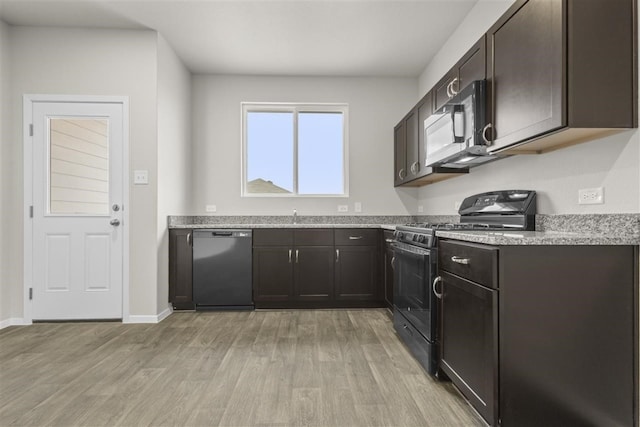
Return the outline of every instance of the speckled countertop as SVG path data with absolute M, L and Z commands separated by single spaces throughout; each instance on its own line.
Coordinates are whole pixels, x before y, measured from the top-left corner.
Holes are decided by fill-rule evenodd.
M 441 238 L 446 238 L 493 245 L 640 245 L 640 236 L 636 235 L 605 235 L 565 232 L 549 231 L 494 232 L 471 231 L 436 231 L 436 235 Z
M 536 215 L 536 232 L 443 231 L 436 231 L 438 237 L 495 245 L 640 245 L 640 214 L 598 214 L 592 215 L 571 214 L 567 215 Z M 187 229 L 223 228 L 253 229 L 258 228 L 381 228 L 394 231 L 396 225 L 414 222 L 458 222 L 458 216 L 301 216 L 297 218 L 297 223 L 293 225 L 291 216 L 168 216 L 168 227 Z

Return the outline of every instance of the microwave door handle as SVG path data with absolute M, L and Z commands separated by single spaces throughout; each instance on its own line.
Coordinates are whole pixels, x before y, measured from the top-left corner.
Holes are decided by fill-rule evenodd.
M 451 113 L 451 121 L 453 140 L 454 143 L 461 143 L 465 142 L 464 131 L 464 107 L 458 104 L 453 106 Z

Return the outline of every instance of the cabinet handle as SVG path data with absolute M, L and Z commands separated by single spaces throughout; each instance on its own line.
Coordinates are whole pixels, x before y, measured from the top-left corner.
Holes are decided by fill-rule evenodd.
M 417 174 L 420 168 L 419 167 L 419 162 L 415 162 L 411 165 L 410 170 L 415 176 Z
M 395 258 L 396 260 L 395 256 L 393 256 L 390 263 L 393 270 L 394 269 L 395 271 Z
M 288 251 L 288 262 L 291 263 L 292 263 L 292 251 L 290 248 Z
M 191 245 L 191 234 L 193 233 L 188 233 L 186 237 L 187 243 L 190 247 Z
M 393 243 L 394 240 L 392 239 L 387 239 L 389 238 L 385 239 L 385 242 L 388 243 Z
M 454 89 L 454 86 L 459 80 L 457 77 L 453 79 L 451 83 L 451 91 L 452 97 L 458 94 L 459 93 L 458 90 Z
M 339 249 L 336 249 L 336 263 L 339 263 L 340 259 L 340 253 Z
M 456 256 L 452 256 L 450 260 L 456 263 L 466 265 L 470 264 L 470 259 L 468 258 L 464 258 Z
M 435 278 L 432 285 L 432 289 L 437 298 L 442 299 L 442 292 L 438 292 L 436 288 L 436 286 L 438 282 L 442 282 L 442 278 L 443 277 L 439 276 Z
M 359 240 L 363 239 L 363 236 L 349 236 L 349 240 Z
M 298 263 L 299 261 L 299 251 L 300 250 L 296 249 L 295 254 L 295 263 Z
M 453 95 L 452 95 L 450 90 L 452 82 L 450 82 L 447 84 L 446 91 L 448 98 L 452 98 Z
M 484 142 L 487 146 L 490 146 L 492 143 L 492 141 L 488 139 L 487 134 L 486 134 L 488 130 L 493 128 L 492 124 L 490 123 L 483 128 L 481 135 Z
M 405 175 L 406 177 L 405 170 L 404 168 L 403 168 L 399 170 L 398 175 L 398 176 L 400 180 L 404 179 Z

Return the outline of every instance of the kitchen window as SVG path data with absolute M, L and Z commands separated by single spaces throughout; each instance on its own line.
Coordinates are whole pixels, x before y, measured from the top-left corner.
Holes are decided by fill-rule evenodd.
M 242 137 L 243 143 L 242 194 L 249 197 L 348 196 L 347 164 L 348 106 L 344 104 L 295 104 L 273 103 L 242 103 Z

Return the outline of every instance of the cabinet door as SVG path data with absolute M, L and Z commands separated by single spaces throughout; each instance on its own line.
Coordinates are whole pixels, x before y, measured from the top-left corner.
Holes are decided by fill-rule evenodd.
M 430 90 L 423 98 L 418 107 L 418 161 L 419 175 L 422 176 L 426 173 L 426 151 L 424 143 L 424 121 L 433 113 L 433 96 Z
M 383 290 L 384 294 L 384 302 L 388 308 L 393 308 L 393 249 L 390 244 L 393 240 L 393 233 L 390 231 L 384 231 L 384 249 L 383 276 L 382 278 L 384 282 Z
M 336 246 L 335 293 L 336 300 L 360 300 L 375 301 L 382 297 L 378 295 L 377 282 L 377 247 L 373 246 Z
M 458 66 L 458 80 L 453 88 L 457 93 L 474 81 L 479 80 L 484 80 L 486 77 L 486 39 L 484 35 L 464 56 Z
M 446 104 L 453 95 L 451 91 L 452 87 L 457 82 L 458 76 L 458 71 L 457 67 L 455 67 L 447 73 L 436 85 L 433 89 L 434 103 L 434 110 L 437 110 Z
M 563 126 L 566 122 L 565 113 L 565 93 L 563 85 L 565 66 L 562 7 L 563 1 L 528 0 L 511 15 L 506 14 L 487 32 L 489 51 L 488 57 L 493 59 L 488 68 L 491 104 L 493 108 L 491 137 L 493 142 L 489 149 L 494 151 Z
M 194 309 L 192 281 L 192 265 L 193 261 L 192 244 L 192 230 L 174 229 L 169 230 L 169 301 L 172 305 L 174 309 Z
M 253 297 L 255 305 L 259 308 L 261 302 L 285 302 L 291 300 L 293 296 L 293 248 L 279 246 L 277 247 L 254 247 L 253 252 Z
M 498 361 L 497 332 L 497 291 L 487 288 L 445 272 L 441 270 L 442 286 L 442 350 L 441 368 L 452 380 L 474 407 L 490 425 L 496 425 L 498 395 L 497 390 Z
M 312 246 L 308 247 L 296 247 L 294 251 L 295 266 L 294 271 L 295 282 L 294 293 L 296 299 L 303 301 L 324 301 L 331 300 L 333 296 L 334 254 L 332 246 Z
M 394 128 L 394 185 L 396 186 L 401 184 L 407 176 L 406 165 L 406 131 L 405 122 L 403 121 Z
M 419 172 L 419 144 L 418 121 L 418 110 L 413 110 L 407 117 L 405 120 L 406 144 L 406 158 L 407 178 L 408 180 L 416 178 Z

